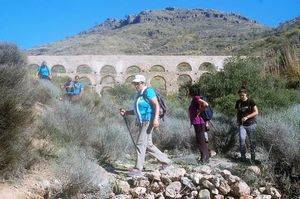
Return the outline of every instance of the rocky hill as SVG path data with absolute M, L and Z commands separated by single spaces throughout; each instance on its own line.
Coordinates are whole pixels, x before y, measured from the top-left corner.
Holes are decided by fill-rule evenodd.
M 54 55 L 77 54 L 123 54 L 168 55 L 223 55 L 228 54 L 254 38 L 258 35 L 271 29 L 243 16 L 232 13 L 223 13 L 215 10 L 197 9 L 178 9 L 169 7 L 163 10 L 149 10 L 143 11 L 136 15 L 132 15 L 120 20 L 112 19 L 108 19 L 102 23 L 88 30 L 82 32 L 70 38 L 52 43 L 48 45 L 38 47 L 28 50 L 28 53 L 32 55 L 47 54 Z

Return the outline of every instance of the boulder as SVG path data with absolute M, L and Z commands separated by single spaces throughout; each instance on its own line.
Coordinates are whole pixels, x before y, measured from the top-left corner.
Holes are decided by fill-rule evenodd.
M 211 197 L 210 198 L 210 193 L 208 189 L 202 189 L 204 190 L 200 190 L 198 194 L 197 199 L 210 199 Z
M 132 189 L 131 188 L 130 192 L 133 197 L 140 197 L 145 194 L 147 190 L 146 189 L 145 187 L 136 187 Z
M 117 180 L 115 185 L 114 188 L 114 193 L 127 194 L 129 193 L 130 189 L 130 184 L 129 186 L 128 182 L 120 180 Z
M 181 178 L 182 177 L 186 174 L 186 170 L 184 168 L 180 168 L 171 166 L 163 170 L 161 170 L 162 177 L 167 178 L 168 178 L 172 181 L 179 181 Z
M 181 186 L 182 186 L 180 182 L 178 181 L 177 181 L 170 183 L 166 188 L 165 195 L 166 197 L 171 198 L 181 198 L 180 192 L 181 190 Z
M 193 171 L 198 173 L 207 174 L 207 175 L 211 174 L 212 170 L 210 166 L 204 165 L 203 166 L 199 166 L 194 168 Z
M 242 181 L 237 182 L 231 186 L 232 190 L 232 194 L 235 196 L 239 197 L 243 196 L 247 196 L 250 195 L 250 188 L 245 182 L 241 180 Z

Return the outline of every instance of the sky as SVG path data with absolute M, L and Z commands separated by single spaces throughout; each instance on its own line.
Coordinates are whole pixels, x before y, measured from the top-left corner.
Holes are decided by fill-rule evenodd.
M 167 7 L 186 8 L 206 8 L 213 9 L 225 12 L 233 12 L 257 21 L 270 27 L 276 27 L 281 23 L 294 18 L 300 15 L 300 0 L 126 0 L 33 0 L 0 0 L 0 42 L 11 42 L 16 44 L 22 49 L 27 49 L 64 39 L 99 24 L 108 18 L 122 19 L 127 15 L 136 14 L 144 10 L 163 9 Z

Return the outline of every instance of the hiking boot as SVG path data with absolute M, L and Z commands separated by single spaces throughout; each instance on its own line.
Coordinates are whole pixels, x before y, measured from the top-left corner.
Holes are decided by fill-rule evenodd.
M 131 169 L 127 174 L 127 176 L 132 177 L 142 177 L 143 175 L 142 171 L 139 170 L 135 168 L 133 169 Z

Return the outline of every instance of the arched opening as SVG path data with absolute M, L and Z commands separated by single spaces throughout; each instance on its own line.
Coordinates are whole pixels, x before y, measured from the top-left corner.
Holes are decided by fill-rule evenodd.
M 179 86 L 183 85 L 190 84 L 192 83 L 192 79 L 189 75 L 183 74 L 184 75 L 180 75 L 177 80 Z
M 77 68 L 76 72 L 80 74 L 91 74 L 93 72 L 92 68 L 87 65 L 79 65 Z
M 159 65 L 155 65 L 150 68 L 150 72 L 165 72 L 165 68 L 163 66 Z
M 51 68 L 51 72 L 54 73 L 66 73 L 66 70 L 64 66 L 60 65 L 55 65 Z
M 112 75 L 116 74 L 116 71 L 114 67 L 110 65 L 106 65 L 102 67 L 100 71 L 100 74 L 104 75 L 107 74 L 112 74 Z
M 131 66 L 127 68 L 126 73 L 129 74 L 136 74 L 141 72 L 141 69 L 137 66 Z
M 183 62 L 177 65 L 177 70 L 181 72 L 192 71 L 192 68 L 190 64 L 186 62 Z
M 28 67 L 29 73 L 32 74 L 36 74 L 37 72 L 37 70 L 39 66 L 38 64 L 29 64 Z
M 107 95 L 109 95 L 111 90 L 114 88 L 107 86 L 106 86 L 104 87 L 103 87 L 101 91 L 100 92 L 100 93 L 102 96 Z
M 216 68 L 212 63 L 208 62 L 206 62 L 202 63 L 199 67 L 199 70 L 202 71 L 216 72 Z
M 115 80 L 112 76 L 108 75 L 103 77 L 102 76 L 100 83 L 101 84 L 115 84 Z
M 166 82 L 164 78 L 160 76 L 156 76 L 152 78 L 150 84 L 151 82 L 151 86 L 157 89 L 164 91 L 166 90 Z

